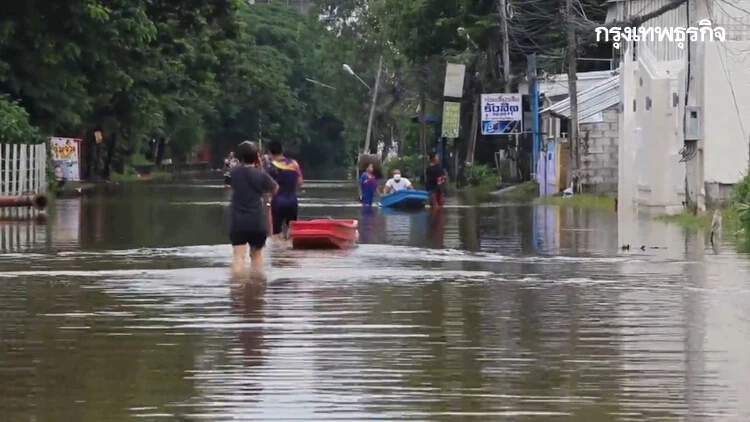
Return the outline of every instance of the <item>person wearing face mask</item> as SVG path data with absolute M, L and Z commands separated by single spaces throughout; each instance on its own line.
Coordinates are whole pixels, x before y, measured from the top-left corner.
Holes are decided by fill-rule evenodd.
M 385 186 L 384 193 L 387 194 L 395 192 L 406 189 L 413 189 L 411 182 L 406 178 L 402 177 L 399 169 L 394 169 L 392 175 L 394 176 L 386 182 Z

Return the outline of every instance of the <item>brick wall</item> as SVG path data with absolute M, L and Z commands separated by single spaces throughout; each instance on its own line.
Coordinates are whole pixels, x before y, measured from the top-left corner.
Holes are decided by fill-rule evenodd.
M 583 142 L 581 156 L 582 178 L 582 188 L 585 192 L 604 193 L 616 192 L 618 181 L 618 151 L 619 129 L 619 117 L 618 106 L 614 106 L 603 111 L 603 122 L 599 123 L 580 124 L 580 136 Z M 588 134 L 588 142 L 585 141 Z

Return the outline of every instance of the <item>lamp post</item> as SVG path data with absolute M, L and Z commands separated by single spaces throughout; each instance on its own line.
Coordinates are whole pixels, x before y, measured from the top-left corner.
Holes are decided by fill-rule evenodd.
M 374 119 L 375 109 L 379 84 L 382 71 L 383 58 L 381 56 L 379 60 L 379 64 L 374 89 L 371 89 L 347 64 L 343 64 L 344 71 L 355 77 L 364 85 L 368 88 L 372 94 L 371 97 L 371 104 L 368 122 L 365 145 L 364 152 L 365 154 L 369 153 L 371 139 L 372 127 Z
M 336 91 L 336 88 L 326 84 L 320 82 L 310 78 L 305 78 L 306 81 L 311 83 L 331 90 Z
M 372 90 L 369 85 L 358 76 L 352 69 L 348 64 L 343 64 L 342 67 L 344 71 L 350 75 L 355 77 L 358 80 L 366 87 L 367 87 L 368 91 L 372 92 Z
M 473 75 L 474 79 L 473 89 L 471 93 L 472 103 L 472 116 L 471 131 L 468 139 L 466 159 L 460 169 L 456 169 L 456 183 L 458 187 L 463 184 L 465 176 L 464 168 L 470 168 L 474 162 L 474 153 L 480 124 L 479 113 L 479 104 L 483 88 L 479 70 L 483 65 L 485 58 L 485 54 L 471 38 L 464 27 L 458 27 L 457 32 L 459 36 L 465 38 L 474 50 L 472 62 L 474 69 Z M 458 163 L 458 156 L 455 162 Z

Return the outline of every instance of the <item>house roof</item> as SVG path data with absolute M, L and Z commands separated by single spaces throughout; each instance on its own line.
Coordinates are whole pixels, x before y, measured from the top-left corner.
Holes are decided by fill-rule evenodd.
M 538 78 L 539 93 L 549 97 L 554 97 L 568 94 L 568 74 L 546 74 Z M 581 72 L 577 73 L 577 88 L 580 93 L 592 87 L 600 84 L 613 76 L 613 71 L 592 71 L 590 72 Z M 519 92 L 528 93 L 528 82 L 525 81 L 519 84 Z
M 601 112 L 620 103 L 620 80 L 618 76 L 614 76 L 602 83 L 578 94 L 578 105 L 579 123 L 591 123 L 598 121 L 597 115 Z M 542 110 L 541 113 L 549 113 L 556 116 L 566 118 L 570 118 L 570 101 L 568 98 Z

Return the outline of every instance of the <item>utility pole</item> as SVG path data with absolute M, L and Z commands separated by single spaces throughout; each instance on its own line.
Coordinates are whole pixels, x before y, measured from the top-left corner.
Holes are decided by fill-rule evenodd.
M 527 75 L 529 82 L 529 98 L 532 117 L 532 127 L 531 131 L 532 137 L 532 162 L 530 168 L 530 175 L 536 174 L 536 168 L 540 151 L 539 151 L 541 144 L 539 125 L 539 90 L 537 78 L 537 73 L 536 54 L 527 56 Z M 536 175 L 538 180 L 539 175 Z M 533 175 L 532 180 L 534 180 Z
M 689 211 L 695 216 L 702 207 L 700 203 L 700 194 L 702 179 L 700 168 L 703 161 L 703 150 L 702 110 L 699 104 L 703 104 L 702 88 L 696 87 L 697 82 L 703 85 L 703 58 L 697 57 L 700 51 L 697 42 L 691 42 L 688 38 L 687 57 L 685 112 L 683 118 L 684 140 L 684 152 L 683 159 L 686 165 L 685 198 Z M 696 25 L 696 2 L 688 0 L 687 8 L 690 25 Z
M 511 93 L 510 68 L 509 47 L 508 28 L 507 19 L 508 21 L 507 12 L 507 0 L 500 0 L 500 6 L 501 29 L 503 38 L 502 41 L 502 56 L 503 76 L 505 87 L 505 93 Z
M 427 82 L 426 80 L 428 76 L 425 63 L 423 64 L 419 72 L 420 81 L 419 82 L 419 94 L 420 100 L 418 117 L 420 126 L 419 137 L 419 147 L 421 159 L 421 171 L 420 180 L 423 184 L 426 179 L 427 155 L 428 154 L 427 147 L 427 134 L 426 111 L 426 88 Z
M 372 94 L 370 111 L 367 130 L 365 146 L 363 153 L 368 155 L 370 152 L 370 147 L 371 141 L 372 127 L 374 119 L 377 98 L 379 86 L 381 75 L 383 60 L 382 56 L 380 56 L 378 69 L 375 83 Z
M 568 69 L 568 77 L 570 109 L 569 130 L 569 141 L 571 157 L 574 164 L 573 166 L 568 165 L 568 181 L 572 182 L 580 167 L 580 143 L 578 137 L 578 109 L 577 86 L 577 40 L 573 18 L 573 0 L 566 0 L 567 41 L 568 47 L 567 55 Z M 579 190 L 580 181 L 576 180 L 574 190 L 577 194 Z

